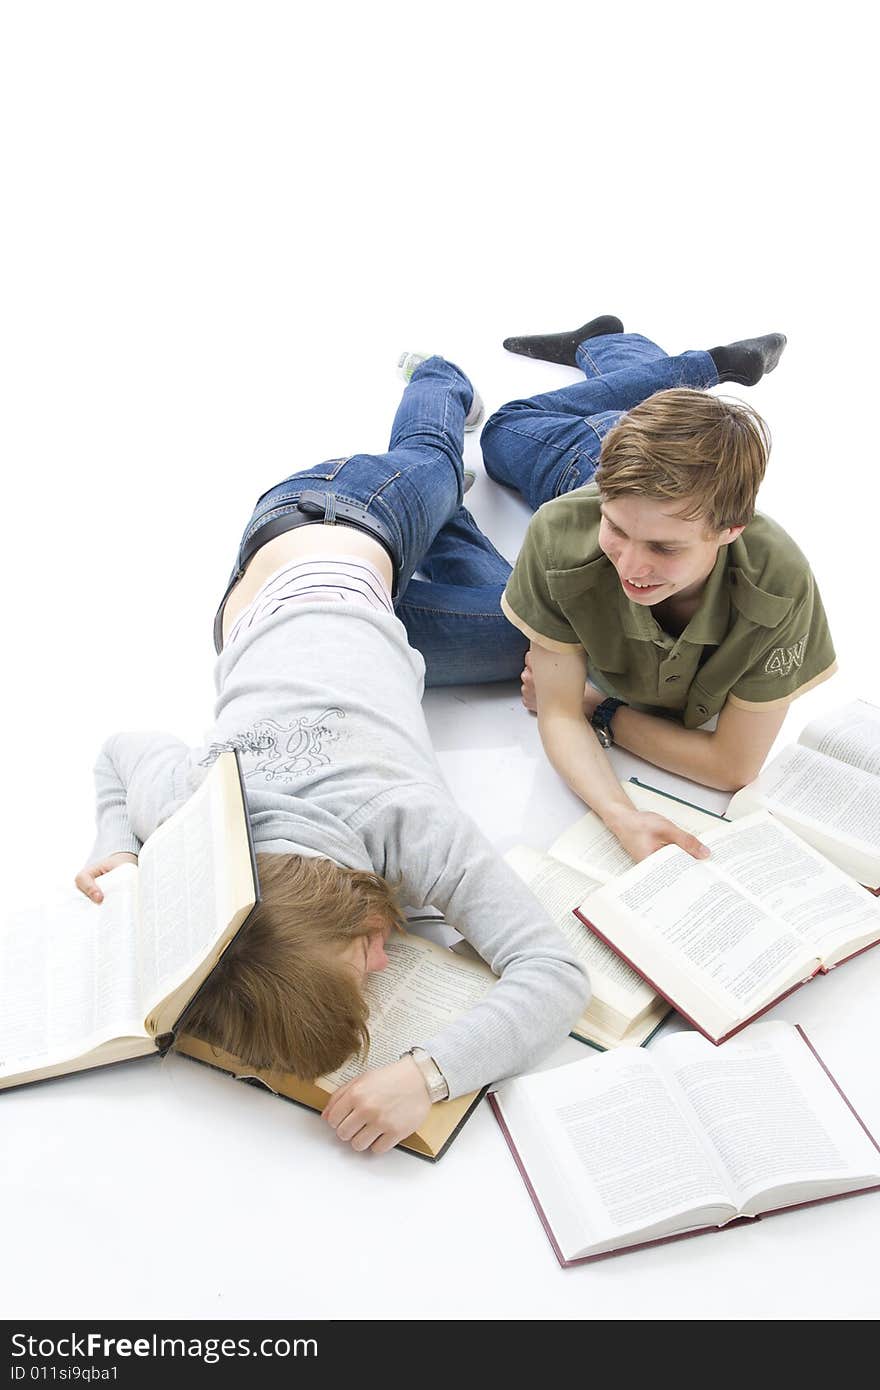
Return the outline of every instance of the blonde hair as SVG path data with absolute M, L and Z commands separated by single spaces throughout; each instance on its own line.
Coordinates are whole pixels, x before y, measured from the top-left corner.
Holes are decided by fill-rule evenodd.
M 711 531 L 747 524 L 753 518 L 756 494 L 764 475 L 771 444 L 768 426 L 756 412 L 742 402 L 684 388 L 658 392 L 625 414 L 604 438 L 596 478 L 603 500 L 635 494 L 662 500 L 677 500 L 683 502 L 682 519 L 704 518 Z
M 255 1066 L 290 1071 L 307 1081 L 332 1070 L 369 1045 L 366 1005 L 357 971 L 338 954 L 345 945 L 386 926 L 401 928 L 403 917 L 393 889 L 380 875 L 341 868 L 327 859 L 277 854 L 258 854 L 257 861 L 262 900 L 246 925 L 228 948 L 181 1021 L 181 1028 Z

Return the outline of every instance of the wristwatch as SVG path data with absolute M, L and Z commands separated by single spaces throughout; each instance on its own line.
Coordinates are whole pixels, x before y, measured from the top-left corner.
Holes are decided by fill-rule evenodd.
M 612 722 L 614 715 L 619 707 L 627 703 L 615 697 L 608 697 L 597 706 L 591 717 L 590 721 L 603 748 L 610 748 L 614 743 L 612 728 Z
M 419 1070 L 425 1083 L 431 1103 L 448 1099 L 449 1095 L 449 1085 L 433 1058 L 421 1047 L 414 1047 L 402 1053 L 401 1058 L 408 1056 L 412 1058 Z

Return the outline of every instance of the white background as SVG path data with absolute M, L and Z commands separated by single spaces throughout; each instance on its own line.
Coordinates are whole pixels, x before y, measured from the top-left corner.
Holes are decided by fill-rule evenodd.
M 383 448 L 401 385 L 392 369 L 402 347 L 446 353 L 471 373 L 490 407 L 576 377 L 502 352 L 504 335 L 569 327 L 607 311 L 674 351 L 782 329 L 790 342 L 778 371 L 745 395 L 769 420 L 775 445 L 760 505 L 796 536 L 819 577 L 843 672 L 793 708 L 786 740 L 812 715 L 857 694 L 879 700 L 875 219 L 876 119 L 872 51 L 858 5 L 623 5 L 606 14 L 582 3 L 304 5 L 153 3 L 6 4 L 0 19 L 0 238 L 4 592 L 3 633 L 4 894 L 11 905 L 67 885 L 92 842 L 91 762 L 105 735 L 120 728 L 166 728 L 197 741 L 212 717 L 211 619 L 255 496 L 281 477 L 327 456 Z M 397 1154 L 375 1162 L 334 1145 L 316 1118 L 175 1060 L 113 1069 L 3 1096 L 0 1108 L 5 1245 L 0 1303 L 6 1316 L 842 1317 L 875 1315 L 880 1196 L 828 1206 L 741 1231 L 560 1274 L 485 1107 L 435 1169 Z M 514 689 L 429 696 L 429 714 L 451 785 L 500 845 L 547 842 L 579 809 L 544 762 Z M 879 1129 L 874 1008 L 880 969 L 870 956 L 784 1005 L 783 1016 L 803 1021 Z M 472 497 L 478 517 L 511 556 L 524 526 L 524 509 L 480 477 Z

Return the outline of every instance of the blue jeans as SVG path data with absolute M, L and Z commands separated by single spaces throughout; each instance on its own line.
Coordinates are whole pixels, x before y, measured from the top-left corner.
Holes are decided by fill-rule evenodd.
M 354 504 L 378 525 L 394 562 L 396 610 L 411 643 L 426 659 L 426 684 L 434 686 L 518 679 L 529 642 L 500 612 L 500 598 L 512 570 L 463 506 L 463 422 L 473 397 L 473 387 L 458 367 L 436 356 L 417 367 L 397 409 L 388 453 L 333 460 L 290 477 L 261 496 L 243 537 L 238 559 L 214 626 L 219 634 L 223 604 L 262 528 L 291 513 L 305 490 L 328 498 L 328 521 L 336 503 Z M 517 489 L 534 510 L 548 500 L 589 482 L 597 466 L 602 437 L 623 413 L 657 391 L 676 386 L 707 387 L 717 382 L 717 371 L 707 352 L 688 352 L 673 358 L 640 335 L 618 334 L 588 340 L 578 348 L 578 362 L 587 378 L 584 382 L 503 406 L 487 423 L 480 438 L 487 472 L 492 479 Z
M 518 490 L 533 511 L 551 499 L 591 482 L 598 465 L 603 438 L 624 413 L 658 391 L 678 387 L 707 388 L 719 382 L 714 362 L 707 352 L 689 351 L 671 358 L 655 344 L 638 334 L 610 334 L 587 340 L 577 348 L 577 362 L 587 379 L 562 389 L 506 404 L 487 421 L 480 439 L 486 471 L 493 480 Z
M 503 617 L 498 603 L 511 569 L 463 506 L 463 423 L 473 398 L 473 387 L 457 366 L 434 356 L 416 368 L 395 416 L 388 453 L 337 459 L 294 475 L 261 496 L 243 536 L 237 561 L 215 621 L 215 639 L 219 648 L 223 605 L 265 527 L 284 527 L 283 517 L 297 515 L 297 502 L 305 491 L 326 498 L 326 519 L 331 520 L 338 505 L 353 505 L 391 553 L 394 565 L 396 610 L 407 631 L 410 643 L 424 655 L 427 685 L 478 683 L 518 678 L 529 641 Z

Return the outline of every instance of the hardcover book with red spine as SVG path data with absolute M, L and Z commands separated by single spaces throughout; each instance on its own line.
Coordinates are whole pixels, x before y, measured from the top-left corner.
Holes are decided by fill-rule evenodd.
M 696 859 L 674 845 L 667 846 L 593 891 L 576 907 L 574 915 L 711 1041 L 717 1044 L 731 1037 L 808 981 L 880 943 L 880 901 L 765 811 L 731 822 L 720 822 L 699 836 L 711 852 L 708 859 Z
M 488 1100 L 559 1262 L 563 1267 L 713 1231 L 729 1229 L 782 1212 L 880 1189 L 880 1147 L 799 1026 L 775 1022 L 758 1024 L 718 1049 L 695 1033 L 678 1033 L 655 1044 L 649 1052 L 629 1047 L 502 1084 Z

